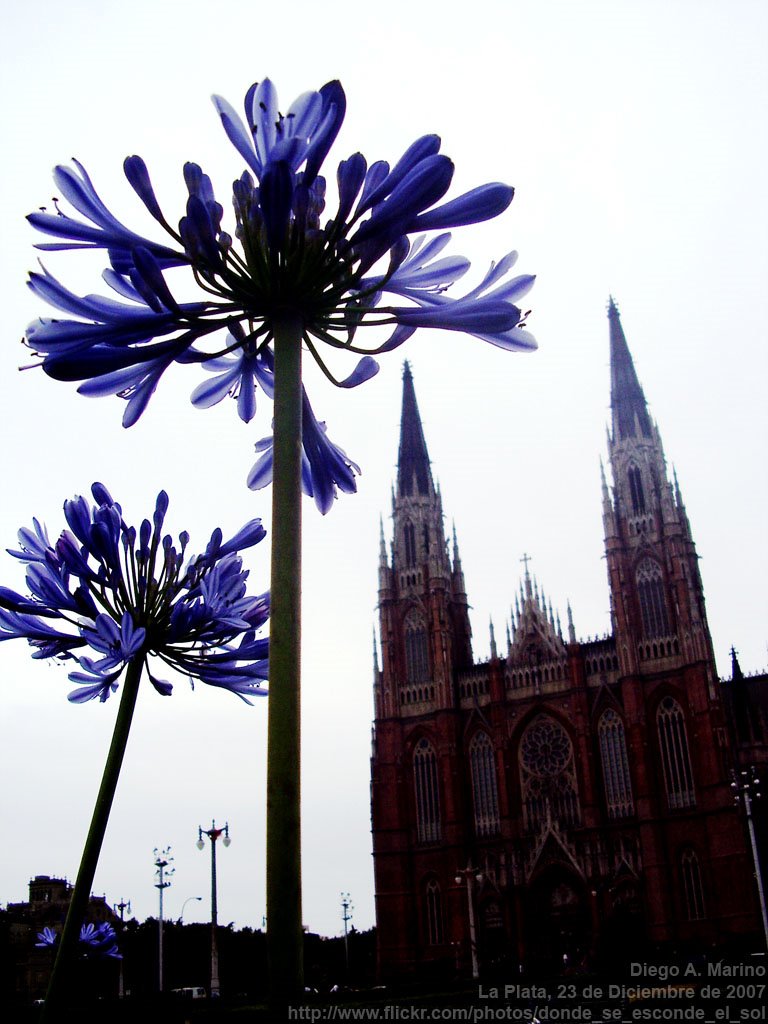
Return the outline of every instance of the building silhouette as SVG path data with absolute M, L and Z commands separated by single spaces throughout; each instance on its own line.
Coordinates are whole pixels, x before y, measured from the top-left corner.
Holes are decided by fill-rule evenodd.
M 13 965 L 13 989 L 17 999 L 41 998 L 45 996 L 55 955 L 51 948 L 39 948 L 36 944 L 40 933 L 47 927 L 60 935 L 63 928 L 74 888 L 68 880 L 48 875 L 37 875 L 29 881 L 29 901 L 7 904 L 5 913 L 8 944 L 6 955 Z M 105 896 L 90 894 L 84 918 L 86 923 L 120 925 L 120 919 L 106 902 Z M 100 973 L 108 974 L 105 992 L 116 991 L 117 973 L 109 970 L 109 966 Z M 96 976 L 93 971 L 91 981 Z
M 669 479 L 659 430 L 651 418 L 613 299 L 608 308 L 611 376 L 610 479 L 602 472 L 602 510 L 613 629 L 602 640 L 577 641 L 569 607 L 564 628 L 526 564 L 503 648 L 491 633 L 491 658 L 479 663 L 473 659 L 467 593 L 456 534 L 446 539 L 441 495 L 434 483 L 409 364 L 405 364 L 397 480 L 393 498 L 393 536 L 389 550 L 382 529 L 379 568 L 380 653 L 374 648 L 375 719 L 372 758 L 372 821 L 379 969 L 382 979 L 418 972 L 465 973 L 498 965 L 520 969 L 549 970 L 608 963 L 612 955 L 663 948 L 722 948 L 760 932 L 749 844 L 729 785 L 735 760 L 732 705 L 717 677 L 694 541 L 677 479 Z M 765 721 L 747 726 L 751 739 L 765 750 Z

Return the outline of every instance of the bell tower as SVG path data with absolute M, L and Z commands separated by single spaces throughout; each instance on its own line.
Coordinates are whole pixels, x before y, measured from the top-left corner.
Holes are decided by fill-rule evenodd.
M 680 657 L 687 663 L 709 662 L 714 686 L 714 663 L 696 551 L 677 479 L 669 480 L 660 433 L 649 412 L 626 340 L 616 304 L 611 297 L 609 304 L 611 391 L 611 426 L 608 437 L 609 456 L 613 483 L 612 495 L 603 474 L 603 519 L 615 633 L 622 672 L 629 675 L 657 670 L 659 661 Z
M 455 672 L 472 664 L 469 616 L 462 569 L 455 532 L 450 554 L 444 528 L 441 494 L 434 484 L 410 366 L 405 362 L 397 479 L 392 501 L 393 537 L 389 557 L 382 525 L 379 571 L 379 602 L 383 667 L 376 714 L 378 719 L 448 708 L 455 706 Z

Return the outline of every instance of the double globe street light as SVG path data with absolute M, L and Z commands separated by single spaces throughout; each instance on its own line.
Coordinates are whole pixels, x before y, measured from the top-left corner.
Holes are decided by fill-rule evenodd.
M 214 820 L 210 829 L 204 831 L 199 825 L 198 829 L 199 837 L 196 845 L 199 850 L 203 850 L 205 844 L 203 836 L 207 836 L 210 840 L 211 850 L 211 970 L 210 993 L 211 998 L 219 997 L 220 992 L 218 961 L 217 924 L 217 885 L 216 862 L 216 842 L 223 835 L 223 846 L 228 847 L 231 842 L 227 823 L 223 828 L 217 828 Z

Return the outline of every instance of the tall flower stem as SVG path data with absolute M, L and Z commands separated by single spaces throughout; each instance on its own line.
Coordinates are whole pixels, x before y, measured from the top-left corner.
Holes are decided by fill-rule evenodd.
M 74 961 L 80 930 L 87 907 L 126 747 L 142 673 L 143 659 L 135 658 L 128 665 L 122 687 L 122 694 L 111 742 L 90 826 L 47 993 L 42 1021 L 54 1021 L 61 1010 L 61 1016 L 67 1013 L 66 996 L 69 977 Z
M 278 1004 L 303 991 L 303 941 L 301 892 L 300 809 L 300 654 L 301 632 L 301 499 L 302 409 L 301 352 L 303 325 L 298 317 L 288 315 L 275 327 L 274 354 L 274 395 L 273 502 L 270 616 L 267 793 L 267 860 L 266 864 L 267 922 L 271 999 Z

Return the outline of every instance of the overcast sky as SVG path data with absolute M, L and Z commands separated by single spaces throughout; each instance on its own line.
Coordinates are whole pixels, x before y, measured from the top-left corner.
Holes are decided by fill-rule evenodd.
M 746 672 L 766 668 L 766 371 L 768 7 L 762 0 L 476 0 L 461 13 L 433 0 L 366 5 L 338 0 L 272 5 L 256 2 L 41 0 L 6 13 L 0 51 L 3 144 L 0 265 L 6 344 L 0 349 L 1 473 L 0 550 L 15 546 L 17 529 L 37 515 L 58 533 L 63 500 L 102 480 L 135 522 L 148 513 L 161 486 L 170 493 L 169 525 L 202 547 L 215 524 L 230 532 L 256 514 L 270 520 L 270 495 L 245 489 L 255 441 L 269 430 L 269 402 L 245 429 L 230 402 L 208 412 L 192 410 L 187 397 L 201 378 L 192 367 L 173 367 L 137 427 L 124 431 L 118 399 L 87 399 L 36 371 L 16 372 L 27 356 L 18 343 L 29 321 L 48 312 L 23 284 L 37 257 L 25 214 L 51 201 L 53 165 L 78 157 L 112 210 L 138 231 L 155 235 L 154 225 L 121 175 L 125 155 L 142 154 L 171 221 L 182 215 L 184 160 L 200 161 L 227 207 L 231 181 L 243 170 L 209 100 L 216 92 L 238 107 L 251 81 L 272 77 L 285 110 L 298 93 L 338 77 L 348 93 L 348 115 L 325 172 L 355 151 L 393 162 L 418 135 L 436 131 L 457 167 L 451 195 L 496 179 L 515 185 L 516 199 L 501 219 L 455 232 L 451 250 L 470 256 L 478 276 L 492 259 L 518 248 L 520 271 L 538 274 L 529 323 L 541 346 L 536 354 L 508 354 L 472 339 L 424 331 L 383 362 L 380 376 L 352 393 L 335 391 L 310 368 L 306 378 L 315 409 L 363 472 L 357 496 L 343 496 L 325 519 L 305 503 L 304 635 L 304 918 L 310 929 L 331 935 L 341 931 L 340 891 L 351 893 L 357 928 L 374 924 L 368 797 L 379 515 L 388 527 L 398 439 L 403 356 L 411 361 L 427 442 L 448 519 L 456 523 L 473 617 L 475 657 L 487 658 L 489 617 L 499 638 L 520 580 L 522 554 L 564 620 L 569 599 L 579 637 L 605 633 L 609 625 L 599 478 L 609 403 L 607 298 L 615 295 L 638 373 L 686 502 L 699 555 L 719 672 L 727 673 L 732 643 Z M 197 827 L 229 821 L 233 844 L 219 857 L 219 920 L 260 927 L 264 911 L 265 702 L 249 708 L 232 695 L 178 680 L 171 699 L 142 691 L 94 888 L 112 903 L 129 898 L 137 918 L 156 913 L 152 849 L 171 844 L 177 870 L 164 904 L 175 919 L 188 896 L 184 920 L 208 920 L 209 853 L 196 851 Z M 0 901 L 23 901 L 29 878 L 40 872 L 74 879 L 118 703 L 72 706 L 65 668 L 33 662 L 19 641 L 0 646 L 4 855 L 0 870 Z M 101 261 L 60 252 L 46 255 L 46 266 L 77 291 L 98 291 Z M 268 542 L 247 555 L 256 591 L 268 585 Z M 0 582 L 20 588 L 23 567 L 2 554 Z

